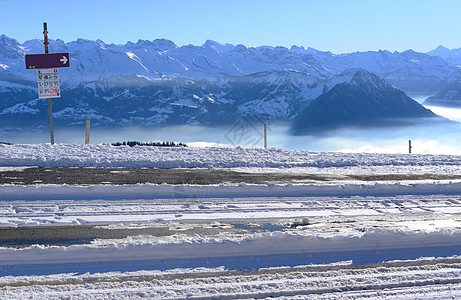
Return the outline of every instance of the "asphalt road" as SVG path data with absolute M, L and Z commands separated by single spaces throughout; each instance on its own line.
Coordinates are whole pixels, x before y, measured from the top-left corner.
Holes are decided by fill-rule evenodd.
M 244 182 L 250 184 L 262 184 L 275 183 L 279 184 L 294 183 L 307 183 L 349 180 L 362 181 L 391 181 L 414 180 L 452 180 L 461 179 L 461 174 L 444 175 L 440 174 L 392 174 L 370 175 L 347 175 L 298 173 L 294 174 L 286 173 L 251 173 L 241 172 L 225 169 L 166 169 L 144 168 L 47 168 L 33 167 L 22 170 L 0 170 L 0 185 L 5 184 L 23 185 L 46 184 L 91 185 L 107 184 L 118 185 L 144 183 L 160 184 L 164 183 L 171 184 L 194 184 L 198 185 L 221 184 L 236 184 Z
M 212 222 L 207 222 L 189 223 L 186 225 L 177 225 L 134 224 L 116 226 L 106 225 L 83 225 L 61 226 L 35 226 L 13 227 L 0 227 L 0 247 L 7 247 L 20 248 L 27 247 L 34 244 L 68 246 L 78 244 L 87 244 L 96 239 L 122 239 L 131 236 L 151 236 L 155 237 L 170 236 L 177 234 L 212 236 L 220 234 L 224 232 L 238 234 L 279 230 L 290 227 L 290 223 L 285 226 L 262 223 L 255 226 L 256 222 L 254 220 L 250 226 L 244 222 Z
M 0 170 L 0 185 L 8 184 L 19 185 L 50 184 L 85 185 L 98 185 L 103 184 L 118 185 L 144 183 L 163 184 L 195 184 L 199 185 L 220 184 L 237 184 L 242 182 L 252 184 L 259 184 L 276 183 L 280 184 L 293 183 L 308 183 L 351 180 L 360 181 L 389 181 L 416 180 L 450 180 L 461 179 L 461 174 L 444 175 L 440 174 L 391 174 L 369 175 L 350 175 L 295 173 L 297 174 L 269 172 L 255 173 L 239 172 L 226 169 L 177 169 L 131 168 L 48 168 L 33 167 L 20 170 Z M 161 226 L 151 226 L 140 228 L 110 228 L 102 226 L 44 226 L 11 228 L 7 227 L 0 228 L 0 246 L 7 247 L 25 247 L 33 244 L 56 245 L 67 245 L 89 243 L 95 239 L 118 239 L 136 235 L 165 236 L 173 235 L 177 233 L 194 235 L 199 234 L 208 236 L 224 232 L 249 232 L 274 230 L 273 225 L 254 227 L 243 224 L 225 224 L 225 226 L 204 223 L 195 225 L 187 229 Z

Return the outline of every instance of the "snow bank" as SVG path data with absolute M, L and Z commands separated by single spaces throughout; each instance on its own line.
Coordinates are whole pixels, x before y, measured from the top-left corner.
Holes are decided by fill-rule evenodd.
M 155 168 L 209 168 L 213 167 L 222 168 L 309 168 L 339 168 L 356 167 L 369 168 L 375 166 L 387 166 L 391 168 L 406 166 L 453 166 L 459 168 L 461 164 L 461 156 L 447 155 L 424 155 L 348 153 L 292 151 L 277 149 L 215 148 L 169 147 L 137 147 L 101 145 L 80 145 L 66 144 L 52 145 L 48 144 L 6 145 L 0 144 L 0 167 L 27 166 L 52 167 L 129 167 L 140 168 L 144 167 Z
M 386 229 L 368 229 L 362 234 L 341 235 L 330 237 L 322 237 L 308 231 L 269 232 L 249 234 L 240 237 L 230 236 L 218 237 L 184 236 L 178 235 L 160 238 L 156 241 L 148 241 L 135 243 L 131 240 L 117 240 L 84 246 L 80 245 L 65 247 L 52 246 L 48 247 L 37 245 L 22 249 L 0 248 L 0 266 L 31 264 L 44 264 L 65 263 L 70 261 L 74 263 L 85 262 L 155 260 L 181 259 L 272 255 L 303 253 L 334 253 L 338 252 L 414 248 L 456 246 L 461 246 L 461 229 L 446 229 L 429 232 L 423 231 L 409 231 Z

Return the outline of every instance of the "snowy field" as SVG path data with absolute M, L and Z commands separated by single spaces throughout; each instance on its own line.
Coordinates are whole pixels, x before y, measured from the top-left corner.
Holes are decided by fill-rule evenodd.
M 172 299 L 240 299 L 251 298 L 300 299 L 350 299 L 373 298 L 452 299 L 461 297 L 461 180 L 432 179 L 461 173 L 461 156 L 441 155 L 335 153 L 234 148 L 192 148 L 126 147 L 39 144 L 35 145 L 0 145 L 0 175 L 9 170 L 21 170 L 27 167 L 98 168 L 223 168 L 241 172 L 334 175 L 335 180 L 304 183 L 261 184 L 177 185 L 168 184 L 100 185 L 30 185 L 10 184 L 0 186 L 0 239 L 14 230 L 31 230 L 37 233 L 47 230 L 74 228 L 76 232 L 89 229 L 118 232 L 159 232 L 163 234 L 127 234 L 123 237 L 82 239 L 68 242 L 64 245 L 45 242 L 4 242 L 0 248 L 0 299 L 35 299 L 90 298 L 115 299 L 157 298 Z M 346 175 L 372 175 L 377 177 L 390 174 L 419 175 L 418 179 L 408 180 L 389 179 L 372 181 L 353 180 Z
M 0 167 L 36 166 L 43 167 L 120 167 L 143 168 L 256 168 L 287 169 L 291 172 L 292 168 L 313 168 L 318 171 L 325 170 L 329 172 L 331 168 L 337 168 L 341 172 L 379 172 L 390 173 L 394 171 L 413 172 L 414 168 L 421 169 L 428 166 L 430 171 L 447 172 L 460 170 L 461 156 L 455 155 L 428 155 L 343 153 L 335 152 L 318 152 L 283 150 L 274 148 L 268 149 L 229 148 L 157 147 L 133 147 L 123 146 L 117 147 L 106 145 L 76 145 L 72 144 L 52 145 L 48 144 L 20 145 L 8 145 L 0 144 Z

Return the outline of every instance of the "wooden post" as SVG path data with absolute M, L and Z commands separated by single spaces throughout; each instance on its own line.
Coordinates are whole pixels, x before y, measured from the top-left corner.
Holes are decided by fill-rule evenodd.
M 412 149 L 411 140 L 409 140 L 409 154 L 413 153 L 412 152 Z
M 49 115 L 50 131 L 50 137 L 51 143 L 53 146 L 54 142 L 54 129 L 53 125 L 52 108 L 52 103 L 51 98 L 48 98 Z
M 49 45 L 48 39 L 47 22 L 44 22 L 43 25 L 44 43 L 45 49 L 45 53 L 49 53 L 48 45 Z
M 264 148 L 267 149 L 267 127 L 265 122 L 264 127 Z
M 54 142 L 54 129 L 53 125 L 52 108 L 52 102 L 51 98 L 48 98 L 49 117 L 50 129 L 50 137 L 51 143 L 53 146 Z M 48 44 L 49 44 L 48 39 L 47 23 L 45 21 L 43 24 L 44 43 L 45 49 L 45 53 L 49 53 Z
M 86 121 L 86 125 L 85 140 L 85 144 L 89 144 L 90 136 L 90 121 L 88 118 Z

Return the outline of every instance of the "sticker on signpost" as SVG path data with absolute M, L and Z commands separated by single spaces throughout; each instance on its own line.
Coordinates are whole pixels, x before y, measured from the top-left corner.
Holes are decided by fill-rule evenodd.
M 57 67 L 52 69 L 38 69 L 37 72 L 38 84 L 39 94 L 39 98 L 59 98 L 60 96 L 59 70 Z

